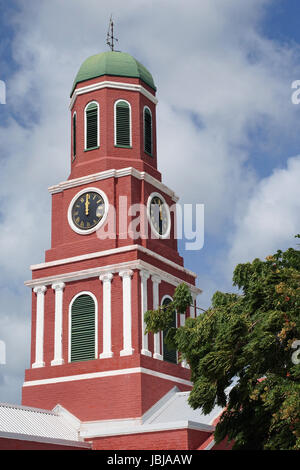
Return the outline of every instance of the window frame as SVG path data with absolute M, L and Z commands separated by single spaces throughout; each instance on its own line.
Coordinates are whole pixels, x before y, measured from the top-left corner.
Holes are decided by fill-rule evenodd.
M 89 151 L 97 149 L 100 147 L 100 106 L 98 102 L 94 100 L 93 100 L 88 103 L 87 104 L 84 109 L 84 152 Z M 97 108 L 97 146 L 89 148 L 87 148 L 87 108 L 92 104 L 96 104 Z
M 118 148 L 132 148 L 132 114 L 131 105 L 127 100 L 123 99 L 119 99 L 115 101 L 114 106 L 114 146 Z M 129 108 L 129 139 L 130 143 L 129 146 L 125 145 L 121 145 L 117 144 L 117 104 L 120 102 L 126 102 Z
M 95 307 L 95 355 L 94 359 L 90 359 L 90 360 L 94 360 L 98 358 L 98 301 L 96 297 L 92 292 L 88 291 L 82 291 L 78 293 L 71 299 L 69 306 L 68 323 L 68 363 L 70 363 L 75 364 L 81 362 L 87 362 L 85 361 L 71 361 L 71 356 L 72 326 L 72 307 L 76 299 L 82 295 L 87 295 L 91 297 L 93 299 Z
M 73 114 L 72 119 L 72 161 L 73 163 L 76 158 L 77 154 L 77 113 L 76 110 Z M 74 123 L 74 118 L 75 120 L 75 126 Z M 75 149 L 75 153 L 74 151 Z
M 150 110 L 149 106 L 144 106 L 143 111 L 143 130 L 144 148 L 144 152 L 148 155 L 152 157 L 153 157 L 153 118 L 151 108 Z M 146 145 L 145 122 L 145 114 L 146 110 L 148 110 L 150 114 L 151 120 L 151 150 L 150 154 L 146 149 Z

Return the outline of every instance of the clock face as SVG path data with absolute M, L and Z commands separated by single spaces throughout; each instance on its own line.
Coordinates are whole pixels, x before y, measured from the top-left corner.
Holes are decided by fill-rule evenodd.
M 105 214 L 106 210 L 105 203 L 103 197 L 98 192 L 88 191 L 78 196 L 78 197 L 73 204 L 71 211 L 71 215 L 72 221 L 76 228 L 82 231 L 89 231 L 98 225 L 103 218 Z
M 153 195 L 150 201 L 149 214 L 150 220 L 152 227 L 157 234 L 162 237 L 167 236 L 170 228 L 170 217 L 169 208 L 165 201 L 158 195 Z

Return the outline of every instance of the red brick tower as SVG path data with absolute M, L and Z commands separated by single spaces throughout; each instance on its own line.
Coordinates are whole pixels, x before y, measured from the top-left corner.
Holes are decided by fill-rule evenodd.
M 157 168 L 156 139 L 156 89 L 151 74 L 129 54 L 111 51 L 91 57 L 84 62 L 77 75 L 71 92 L 71 173 L 67 180 L 49 189 L 52 196 L 52 234 L 51 247 L 46 253 L 44 262 L 32 267 L 32 280 L 25 283 L 32 289 L 32 323 L 31 366 L 25 373 L 22 404 L 50 410 L 59 403 L 82 422 L 118 419 L 138 419 L 174 386 L 183 391 L 191 389 L 190 374 L 185 364 L 179 361 L 177 352 L 168 350 L 164 343 L 164 334 L 144 334 L 144 312 L 165 302 L 172 297 L 175 287 L 182 282 L 189 283 L 194 299 L 199 291 L 195 286 L 195 274 L 184 268 L 182 259 L 179 255 L 174 231 L 175 217 L 172 207 L 177 201 L 175 194 L 161 182 L 161 176 Z M 174 319 L 179 324 L 184 324 L 185 316 L 176 314 Z M 193 306 L 188 314 L 196 315 Z

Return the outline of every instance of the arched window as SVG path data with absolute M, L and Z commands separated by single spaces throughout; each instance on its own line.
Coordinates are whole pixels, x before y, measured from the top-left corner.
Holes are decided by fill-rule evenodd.
M 91 102 L 86 106 L 85 111 L 85 150 L 91 150 L 99 147 L 99 106 L 97 102 Z
M 174 309 L 172 320 L 172 322 L 169 328 L 163 331 L 163 359 L 166 361 L 177 364 L 177 351 L 174 349 L 170 349 L 166 343 L 165 340 L 167 333 L 170 330 L 168 329 L 173 327 L 176 328 L 177 324 L 176 319 L 176 312 Z M 165 297 L 162 303 L 162 306 L 166 306 L 173 300 L 169 297 Z
M 73 136 L 72 149 L 73 160 L 75 160 L 76 156 L 76 118 L 77 120 L 76 111 L 73 115 L 72 124 L 72 132 Z
M 120 100 L 115 103 L 115 145 L 122 147 L 131 147 L 131 110 L 130 106 L 128 102 L 123 100 Z
M 94 298 L 90 294 L 82 293 L 75 298 L 71 305 L 70 310 L 70 362 L 82 361 L 95 359 L 96 355 L 96 303 Z
M 144 107 L 144 151 L 150 155 L 152 156 L 152 115 L 150 110 L 148 107 Z

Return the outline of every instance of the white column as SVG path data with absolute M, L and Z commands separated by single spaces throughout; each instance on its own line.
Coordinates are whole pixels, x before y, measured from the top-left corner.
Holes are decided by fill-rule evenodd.
M 192 305 L 190 307 L 190 317 L 192 318 L 196 318 L 197 315 L 196 314 L 195 301 L 196 303 L 197 294 L 192 292 L 191 294 L 192 298 Z
M 36 319 L 36 338 L 35 357 L 35 361 L 32 365 L 32 368 L 37 368 L 46 366 L 43 360 L 43 352 L 44 330 L 44 295 L 47 289 L 47 286 L 38 286 L 33 289 L 37 296 Z
M 126 270 L 118 272 L 121 278 L 122 276 L 123 284 L 123 348 L 120 352 L 120 356 L 125 356 L 133 354 L 134 350 L 132 347 L 132 313 L 131 290 L 131 277 L 133 274 L 133 270 Z
M 105 273 L 98 278 L 102 281 L 103 285 L 103 352 L 98 356 L 102 359 L 103 358 L 109 358 L 113 357 L 113 353 L 111 350 L 111 343 L 112 345 L 111 336 L 111 282 L 113 278 L 113 273 Z
M 161 279 L 156 275 L 152 275 L 151 277 L 153 284 L 153 310 L 156 310 L 159 306 L 159 285 L 161 281 Z M 161 354 L 161 349 L 160 345 L 161 341 L 161 332 L 159 332 L 154 334 L 154 352 L 153 357 L 162 361 L 163 357 Z
M 185 325 L 186 315 L 184 314 L 180 314 L 180 326 L 184 326 Z M 189 367 L 186 361 L 184 359 L 181 363 L 182 367 L 187 368 Z
M 149 280 L 150 274 L 148 271 L 144 270 L 140 270 L 141 284 L 141 315 L 142 337 L 142 345 L 141 354 L 152 357 L 152 353 L 148 350 L 148 334 L 145 334 L 145 330 L 146 326 L 145 322 L 144 315 L 148 308 L 147 295 L 148 297 L 147 282 L 148 278 Z
M 52 285 L 52 289 L 55 290 L 55 320 L 54 343 L 54 358 L 51 362 L 52 366 L 56 365 L 60 365 L 64 363 L 62 355 L 62 330 L 63 308 L 63 291 L 66 284 L 62 283 L 55 283 Z

